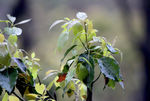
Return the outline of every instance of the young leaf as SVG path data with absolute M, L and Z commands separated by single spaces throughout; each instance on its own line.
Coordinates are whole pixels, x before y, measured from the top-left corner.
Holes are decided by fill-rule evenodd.
M 16 35 L 9 35 L 8 40 L 11 44 L 13 44 L 17 42 L 17 38 L 18 39 Z
M 65 22 L 64 20 L 58 20 L 56 21 L 50 26 L 49 31 L 55 26 L 60 23 Z
M 5 27 L 4 30 L 6 34 L 11 35 L 17 35 L 18 36 L 22 34 L 22 29 L 17 27 Z
M 21 71 L 25 73 L 26 71 L 26 67 L 22 60 L 18 58 L 12 57 L 12 58 L 17 65 L 20 69 Z
M 76 47 L 78 45 L 74 45 L 72 46 L 65 52 L 64 56 L 61 60 L 62 63 L 63 61 L 70 51 Z
M 62 32 L 58 39 L 58 42 L 57 47 L 59 51 L 63 49 L 62 48 L 66 45 L 67 40 L 68 42 L 69 37 L 69 33 L 67 32 Z
M 43 93 L 45 89 L 45 85 L 43 84 L 40 85 L 38 82 L 35 86 L 35 90 L 40 94 L 44 94 Z
M 16 18 L 17 17 L 14 17 L 9 14 L 7 14 L 7 18 L 13 23 L 15 22 Z
M 9 96 L 9 101 L 19 101 L 19 99 L 15 96 Z
M 76 15 L 77 18 L 81 20 L 84 20 L 88 17 L 86 13 L 82 12 L 78 12 Z
M 3 42 L 5 38 L 3 34 L 0 34 L 0 43 L 2 43 Z
M 2 101 L 8 101 L 8 94 L 7 91 L 3 97 Z
M 104 58 L 100 58 L 98 61 L 98 63 L 102 73 L 107 77 L 110 79 L 117 81 L 123 80 L 122 79 L 120 72 L 120 68 L 119 65 L 117 61 L 111 58 L 107 57 L 102 57 Z
M 18 75 L 18 71 L 16 69 L 12 68 L 7 68 L 7 69 L 1 72 L 0 73 L 0 82 L 1 80 L 0 85 L 3 89 L 4 87 L 6 91 L 10 93 L 11 93 L 13 89 L 16 84 L 16 82 Z
M 15 24 L 16 25 L 24 24 L 31 21 L 31 19 L 28 19 L 24 20 L 20 22 Z

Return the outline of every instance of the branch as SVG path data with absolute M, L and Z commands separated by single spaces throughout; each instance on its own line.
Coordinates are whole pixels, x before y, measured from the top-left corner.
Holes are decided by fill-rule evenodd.
M 100 78 L 101 74 L 101 71 L 98 76 L 92 83 L 92 85 Z
M 18 98 L 19 98 L 20 101 L 26 101 L 24 99 L 19 96 L 14 92 L 12 93 Z

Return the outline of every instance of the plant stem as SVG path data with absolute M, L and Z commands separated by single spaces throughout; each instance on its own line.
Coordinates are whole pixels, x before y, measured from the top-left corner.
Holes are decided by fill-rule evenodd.
M 37 75 L 38 80 L 41 86 L 41 82 L 39 76 Z
M 92 93 L 93 85 L 92 83 L 91 85 L 91 89 L 89 88 L 87 88 L 87 97 L 86 101 L 92 101 L 92 97 L 93 91 Z
M 20 101 L 26 101 L 24 99 L 19 96 L 14 92 L 12 93 L 18 98 L 19 98 Z

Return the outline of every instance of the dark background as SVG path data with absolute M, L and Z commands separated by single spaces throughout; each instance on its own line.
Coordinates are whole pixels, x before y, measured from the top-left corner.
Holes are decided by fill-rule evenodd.
M 106 37 L 111 43 L 116 36 L 116 43 L 115 47 L 119 48 L 123 53 L 123 61 L 124 62 L 120 63 L 121 69 L 124 79 L 125 86 L 125 90 L 122 90 L 118 84 L 115 90 L 108 88 L 103 91 L 104 80 L 102 78 L 95 84 L 94 89 L 94 97 L 93 101 L 150 101 L 150 4 L 149 0 L 0 0 L 0 19 L 6 19 L 6 14 L 10 14 L 17 17 L 17 22 L 28 18 L 32 18 L 32 21 L 24 25 L 19 26 L 23 29 L 23 33 L 20 39 L 19 43 L 20 47 L 30 52 L 35 51 L 37 55 L 41 60 L 40 62 L 42 70 L 39 73 L 42 80 L 46 71 L 50 69 L 60 69 L 59 65 L 61 57 L 63 56 L 63 52 L 60 53 L 55 51 L 57 39 L 62 29 L 58 30 L 60 26 L 53 28 L 50 32 L 48 31 L 49 27 L 54 21 L 58 19 L 62 19 L 65 17 L 74 18 L 77 12 L 82 11 L 87 13 L 89 18 L 93 20 L 94 26 L 98 31 L 99 29 L 98 35 Z M 57 91 L 59 100 L 65 100 L 61 98 L 61 92 Z M 52 80 L 50 79 L 42 82 L 47 84 Z M 69 100 L 65 95 L 65 99 L 69 101 Z

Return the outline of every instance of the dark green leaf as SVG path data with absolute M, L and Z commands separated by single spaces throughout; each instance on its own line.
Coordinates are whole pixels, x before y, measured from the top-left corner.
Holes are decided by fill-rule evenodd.
M 17 76 L 18 78 L 18 73 L 16 69 L 12 68 L 7 68 L 7 69 L 1 72 L 0 73 L 0 86 L 10 93 L 11 93 L 13 89 L 16 84 Z
M 98 63 L 102 73 L 107 77 L 110 79 L 117 81 L 123 80 L 122 79 L 120 72 L 120 68 L 119 65 L 117 61 L 111 58 L 107 57 L 102 57 L 104 58 L 100 58 L 98 61 Z
M 78 45 L 74 45 L 72 46 L 65 52 L 64 56 L 61 60 L 61 63 L 63 61 L 70 51 L 76 47 Z
M 25 73 L 26 71 L 26 67 L 22 60 L 18 58 L 12 57 L 12 58 L 16 64 L 17 64 L 21 71 Z
M 86 80 L 82 81 L 88 86 L 86 87 L 91 88 L 91 85 L 94 79 L 94 61 L 91 55 L 86 54 L 88 53 L 84 53 L 80 55 L 78 61 L 78 63 L 82 63 L 83 66 L 85 66 L 89 73 L 88 78 L 87 76 Z

